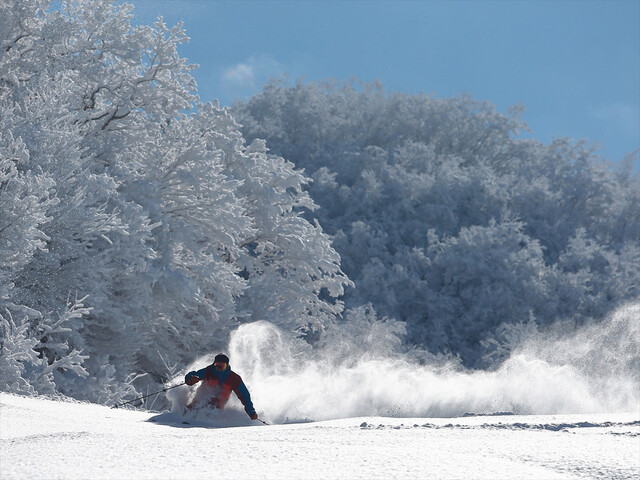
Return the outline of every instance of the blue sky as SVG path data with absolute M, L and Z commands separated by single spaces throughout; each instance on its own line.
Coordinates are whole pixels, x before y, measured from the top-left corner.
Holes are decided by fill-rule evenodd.
M 494 104 L 502 113 L 518 102 L 526 107 L 524 118 L 533 132 L 527 136 L 546 142 L 564 136 L 600 143 L 602 156 L 616 161 L 640 147 L 640 0 L 571 1 L 471 1 L 311 1 L 126 0 L 135 6 L 136 23 L 151 23 L 160 14 L 170 26 L 182 20 L 191 41 L 180 53 L 201 67 L 194 72 L 202 100 L 219 99 L 223 105 L 229 105 L 237 98 L 245 99 L 261 90 L 261 86 L 271 77 L 286 75 L 293 80 L 344 80 L 381 81 L 386 90 L 409 93 L 425 92 L 441 99 L 465 93 Z

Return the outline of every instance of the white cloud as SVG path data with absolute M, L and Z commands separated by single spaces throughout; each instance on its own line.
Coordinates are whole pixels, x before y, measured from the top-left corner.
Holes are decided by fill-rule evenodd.
M 282 77 L 285 73 L 284 67 L 269 54 L 262 54 L 249 57 L 247 60 L 240 62 L 222 69 L 218 75 L 216 85 L 216 90 L 212 95 L 220 100 L 223 105 L 230 105 L 235 99 L 245 99 L 258 93 L 261 89 L 270 79 L 275 78 Z
M 224 70 L 222 76 L 223 82 L 242 86 L 255 86 L 255 82 L 256 78 L 253 63 L 240 63 Z
M 270 55 L 261 55 L 259 56 L 252 56 L 245 61 L 224 69 L 221 77 L 222 83 L 228 86 L 248 87 L 262 86 L 268 79 L 282 75 L 283 71 L 282 66 Z

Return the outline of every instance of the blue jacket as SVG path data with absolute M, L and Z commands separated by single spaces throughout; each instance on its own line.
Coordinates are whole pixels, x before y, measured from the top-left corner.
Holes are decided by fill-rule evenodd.
M 223 409 L 226 404 L 232 391 L 234 392 L 243 405 L 247 414 L 251 416 L 256 413 L 251 400 L 250 393 L 239 375 L 232 371 L 228 365 L 225 371 L 218 371 L 213 368 L 213 364 L 202 369 L 190 372 L 185 376 L 185 381 L 195 376 L 198 380 L 204 381 L 214 394 L 208 403 L 215 408 Z

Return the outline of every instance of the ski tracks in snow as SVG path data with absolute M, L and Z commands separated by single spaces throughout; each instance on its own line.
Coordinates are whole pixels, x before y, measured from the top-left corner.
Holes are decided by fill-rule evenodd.
M 437 418 L 398 418 L 364 417 L 270 426 L 256 425 L 239 426 L 206 424 L 202 418 L 189 419 L 201 423 L 185 429 L 180 415 L 110 409 L 99 405 L 64 402 L 0 394 L 0 478 L 4 480 L 40 478 L 83 479 L 190 479 L 211 478 L 218 471 L 231 478 L 262 479 L 412 479 L 463 478 L 494 479 L 507 478 L 530 479 L 638 478 L 640 474 L 640 419 L 638 413 Z

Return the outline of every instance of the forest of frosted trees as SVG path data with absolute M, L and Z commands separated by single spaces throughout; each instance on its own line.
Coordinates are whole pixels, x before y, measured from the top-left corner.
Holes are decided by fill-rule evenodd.
M 200 101 L 190 65 L 177 52 L 187 36 L 181 26 L 133 26 L 131 7 L 102 0 L 70 0 L 53 9 L 46 0 L 0 0 L 0 391 L 27 394 L 59 394 L 101 403 L 118 402 L 165 383 L 196 357 L 225 348 L 231 332 L 241 324 L 264 320 L 312 347 L 371 332 L 397 350 L 411 351 L 424 361 L 430 354 L 459 359 L 466 367 L 491 368 L 499 364 L 523 335 L 562 321 L 574 326 L 597 321 L 621 304 L 639 297 L 640 231 L 640 184 L 630 168 L 610 166 L 583 144 L 561 139 L 549 144 L 515 138 L 522 125 L 517 110 L 507 116 L 467 97 L 448 99 L 385 92 L 381 85 L 271 83 L 258 95 L 229 109 Z
M 550 146 L 534 140 L 518 140 L 515 135 L 527 126 L 520 120 L 520 107 L 503 116 L 491 105 L 465 97 L 445 99 L 385 92 L 381 85 L 337 84 L 333 82 L 289 85 L 279 80 L 265 86 L 262 93 L 234 106 L 233 113 L 247 141 L 263 138 L 272 154 L 281 155 L 314 180 L 306 188 L 320 208 L 310 213 L 334 239 L 333 244 L 341 257 L 343 270 L 356 285 L 343 296 L 347 308 L 370 303 L 377 313 L 406 323 L 408 342 L 427 347 L 430 352 L 458 354 L 466 366 L 487 368 L 504 358 L 525 332 L 562 320 L 577 325 L 602 317 L 623 302 L 638 298 L 640 291 L 640 184 L 629 163 L 612 167 L 585 144 L 557 138 Z

